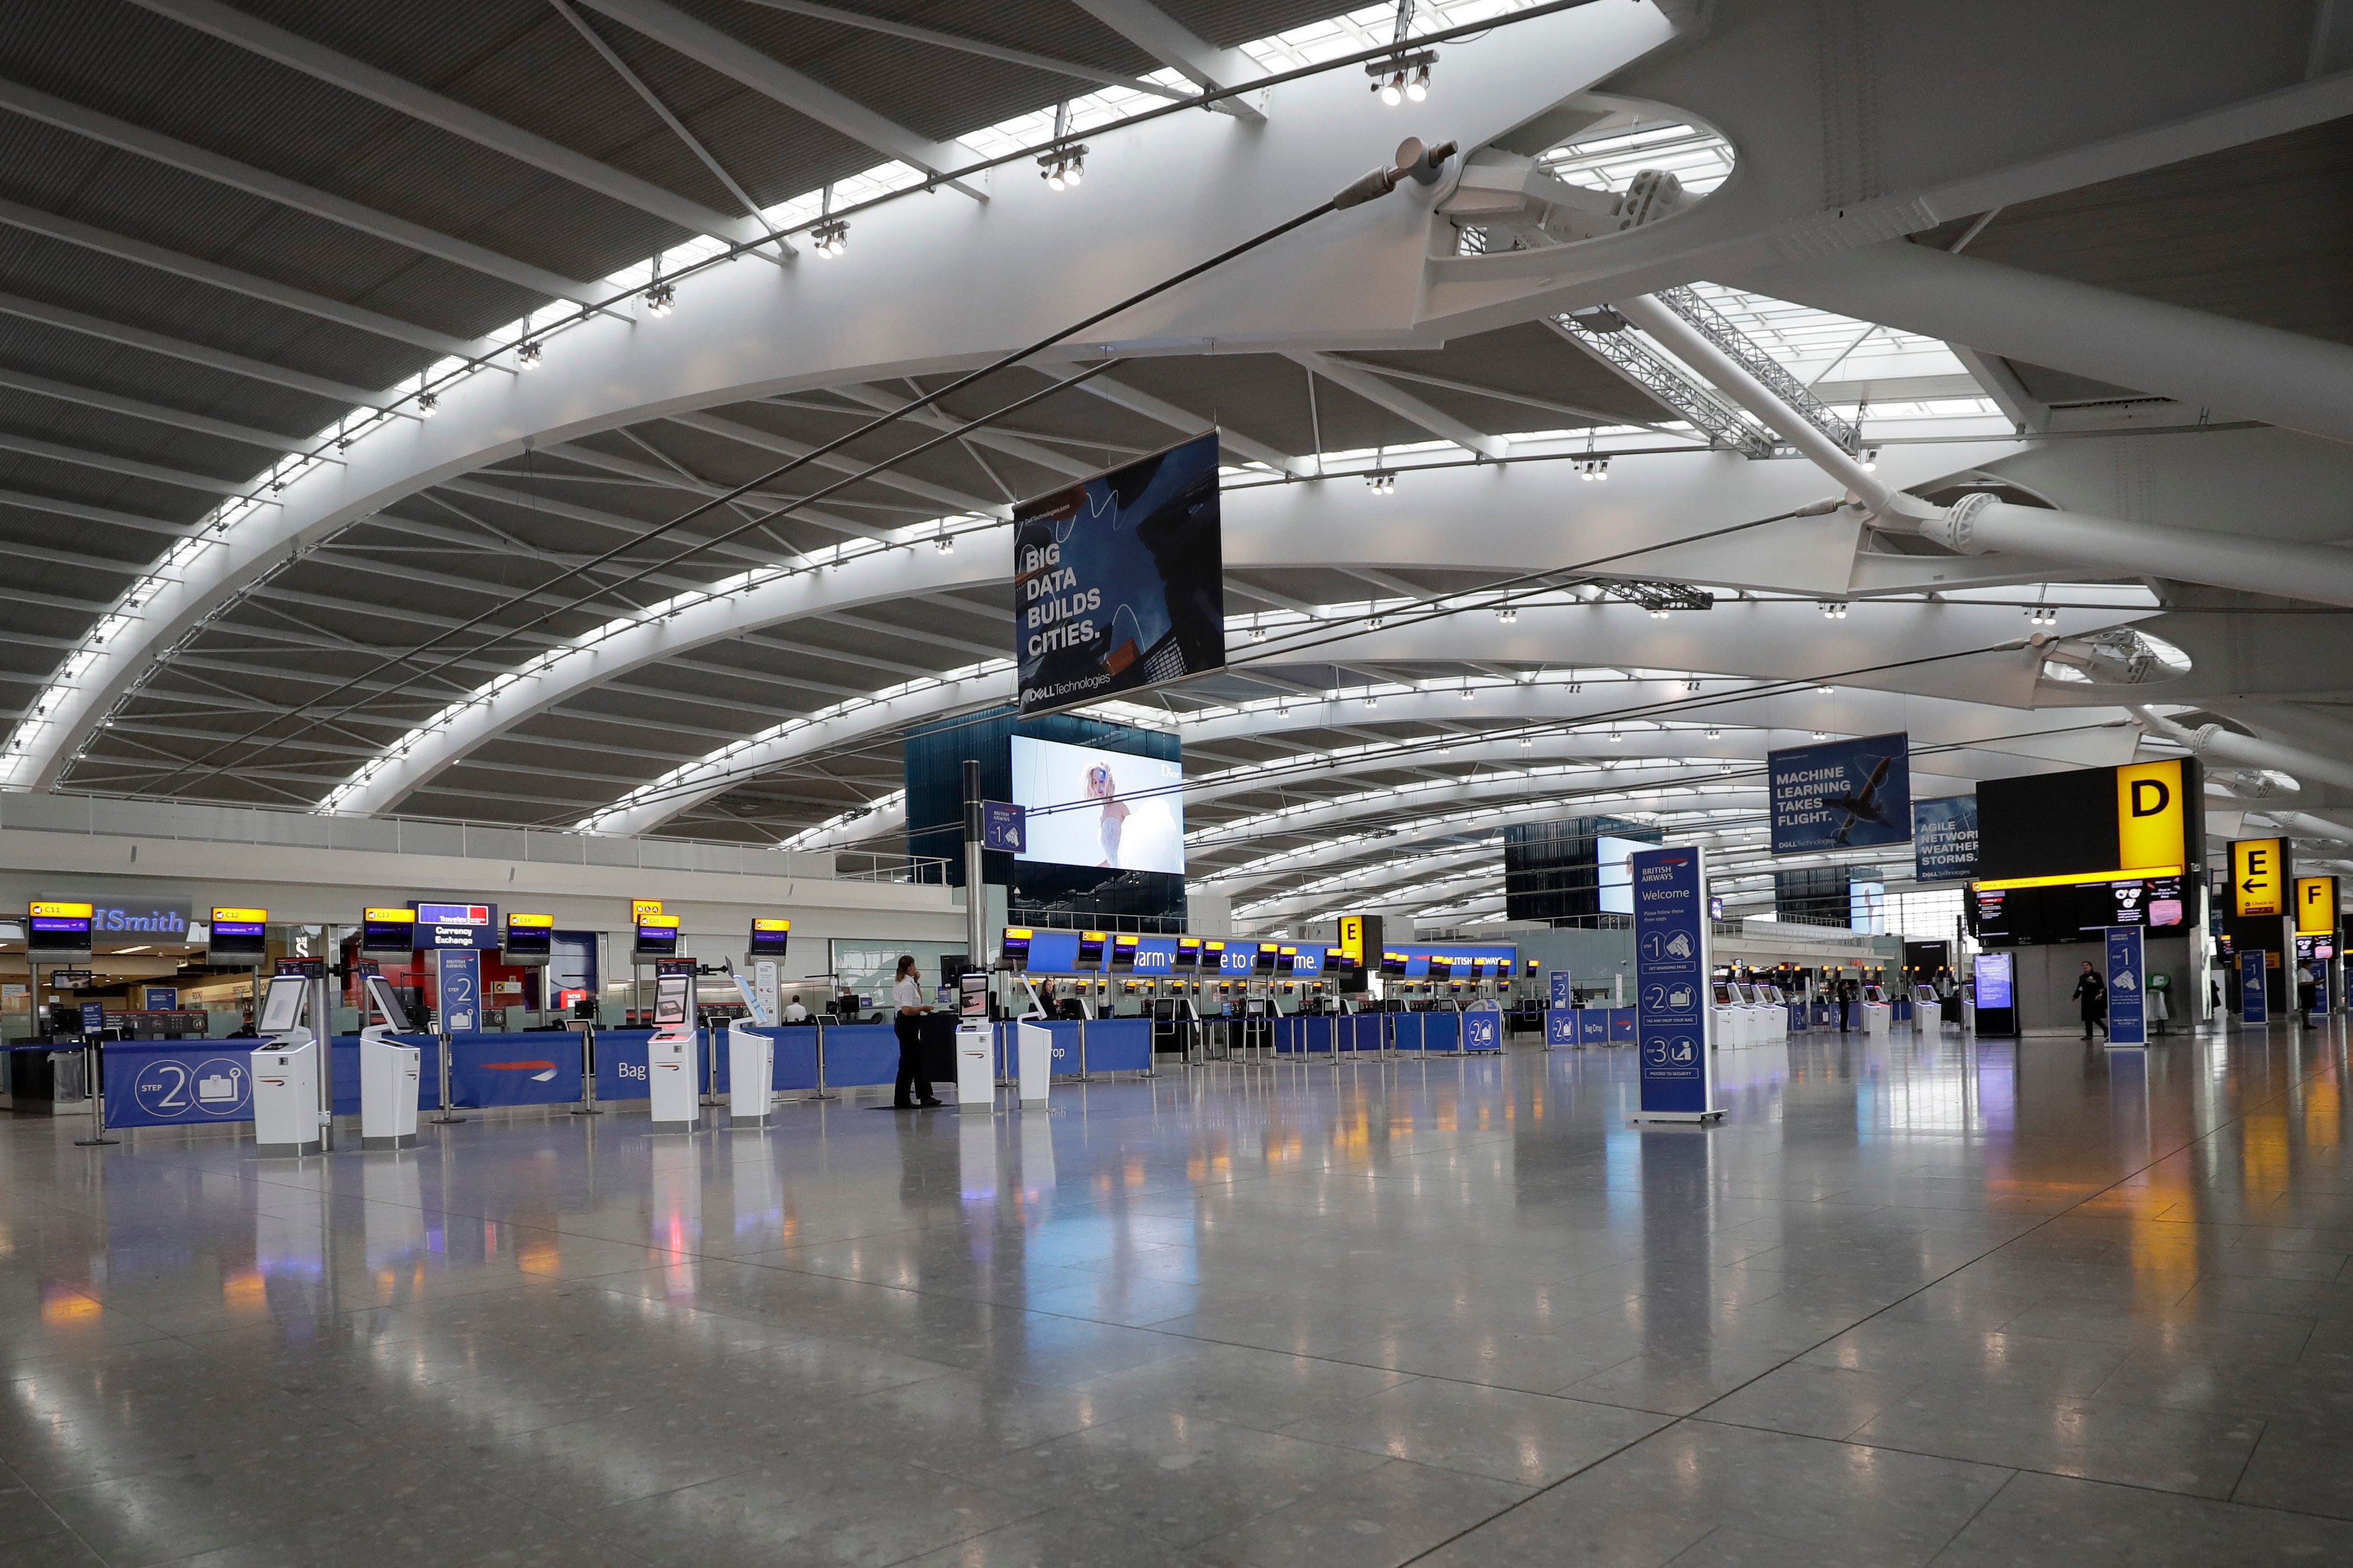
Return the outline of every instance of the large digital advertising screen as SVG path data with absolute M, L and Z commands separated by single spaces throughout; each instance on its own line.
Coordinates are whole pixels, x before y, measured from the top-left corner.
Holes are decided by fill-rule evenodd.
M 1598 905 L 1599 911 L 1633 914 L 1631 858 L 1636 852 L 1657 847 L 1654 843 L 1604 835 L 1596 837 L 1597 889 Z
M 1027 849 L 1015 855 L 1016 860 L 1182 875 L 1184 868 L 1182 763 L 1016 735 L 1010 739 L 1013 801 L 1024 808 L 1029 830 Z
M 1224 610 L 1217 436 L 1212 432 L 1021 506 L 1015 512 L 1015 588 L 1019 710 L 1025 716 L 1180 680 L 1224 666 Z

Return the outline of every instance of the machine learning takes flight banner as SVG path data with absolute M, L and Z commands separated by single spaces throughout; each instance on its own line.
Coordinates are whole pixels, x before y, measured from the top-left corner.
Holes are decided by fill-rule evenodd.
M 1772 851 L 1777 855 L 1900 843 L 1910 837 L 1912 829 L 1907 732 L 1898 732 L 1769 752 Z
M 1017 650 L 1020 712 L 1025 715 L 1091 702 L 1198 675 L 1225 664 L 1222 565 L 1217 438 L 1212 432 L 1018 508 L 1015 515 Z

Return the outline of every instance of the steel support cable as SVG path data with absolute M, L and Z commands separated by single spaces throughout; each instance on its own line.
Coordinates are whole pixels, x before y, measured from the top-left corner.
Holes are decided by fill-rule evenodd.
M 421 655 L 516 606 L 555 584 L 573 579 L 879 430 L 891 426 L 956 393 L 1328 215 L 1387 195 L 1416 171 L 1409 166 L 1377 169 L 1320 204 L 881 415 L 649 530 L 565 570 L 525 594 L 515 595 L 402 653 L 396 654 L 289 714 L 270 720 L 190 761 L 156 784 L 159 787 L 257 738 L 287 717 L 298 718 L 377 675 L 406 666 Z M 809 505 L 836 491 L 1111 369 L 1116 361 L 1099 364 L 901 453 L 619 579 L 467 649 L 471 656 L 596 599 Z M 1452 143 L 1445 143 L 1427 154 L 1433 168 L 1452 156 Z M 332 716 L 339 718 L 359 705 L 354 702 Z M 413 681 L 402 680 L 393 689 L 403 690 Z

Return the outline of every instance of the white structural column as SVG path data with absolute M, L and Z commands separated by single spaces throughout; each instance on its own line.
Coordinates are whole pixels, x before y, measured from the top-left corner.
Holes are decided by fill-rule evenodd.
M 2179 400 L 2225 417 L 2249 417 L 2333 440 L 2353 442 L 2353 347 L 1902 241 L 1746 272 L 1732 281 L 1785 299 Z
M 1893 509 L 1896 491 L 1844 449 L 1662 301 L 1647 294 L 1620 301 L 1615 307 L 1623 316 L 1766 424 L 1809 459 L 1878 513 Z
M 2323 783 L 2353 789 L 2353 761 L 2325 757 L 2300 749 L 2237 733 L 2212 722 L 2192 731 L 2161 716 L 2145 705 L 2135 705 L 2132 710 L 2150 732 L 2183 745 L 2200 757 L 2285 773 L 2306 783 Z M 2250 809 L 2266 810 L 2259 801 L 2251 805 Z
M 2159 526 L 2011 503 L 1981 492 L 1963 499 L 1944 514 L 1918 523 L 1920 535 L 1967 555 L 2012 555 L 2052 563 L 2080 563 L 2105 576 L 2158 575 L 2260 594 L 2353 606 L 2353 552 L 2331 547 L 2287 542 L 2253 535 Z
M 2263 802 L 2249 802 L 2250 808 L 2260 812 L 2292 835 L 2349 844 L 2353 844 L 2353 827 L 2334 819 L 2308 813 L 2270 807 Z
M 1244 458 L 1300 478 L 1314 477 L 1318 471 L 1314 460 L 1283 453 L 1273 447 L 1107 375 L 1094 375 L 1081 385 L 1088 394 L 1188 435 L 1217 427 L 1221 446 Z

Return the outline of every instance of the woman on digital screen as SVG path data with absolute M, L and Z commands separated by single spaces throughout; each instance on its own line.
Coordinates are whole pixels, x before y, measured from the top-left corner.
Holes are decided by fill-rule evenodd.
M 1129 806 L 1118 800 L 1115 781 L 1107 765 L 1097 762 L 1088 767 L 1085 783 L 1085 794 L 1089 800 L 1100 800 L 1103 803 L 1099 826 L 1099 837 L 1105 857 L 1099 864 L 1106 868 L 1119 866 L 1119 853 L 1124 825 L 1131 813 Z

